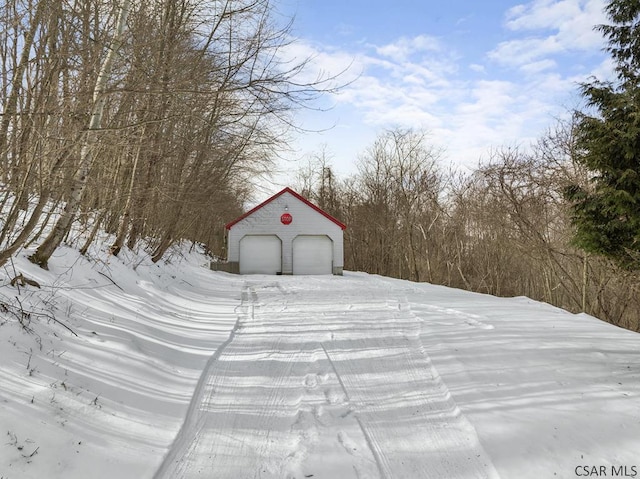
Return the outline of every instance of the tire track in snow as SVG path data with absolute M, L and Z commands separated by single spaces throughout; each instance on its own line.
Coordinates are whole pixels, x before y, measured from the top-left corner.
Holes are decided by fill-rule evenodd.
M 378 448 L 371 438 L 358 413 L 356 412 L 354 416 L 362 433 L 367 445 L 375 460 L 381 479 L 388 479 L 390 476 L 387 464 L 380 455 L 380 452 Z M 332 369 L 339 383 L 347 401 L 347 402 L 351 403 L 351 398 L 342 378 L 323 343 L 321 346 Z M 347 449 L 349 446 L 345 444 L 344 433 L 341 431 L 338 435 L 339 440 Z
M 413 477 L 459 479 L 498 477 L 490 461 L 482 449 L 474 429 L 455 404 L 420 342 L 421 320 L 414 315 L 408 302 L 393 299 L 394 291 L 380 281 L 367 282 L 366 287 L 351 279 L 327 281 L 316 278 L 285 278 L 245 286 L 235 328 L 210 359 L 199 380 L 182 427 L 155 478 L 193 478 L 191 477 L 300 479 L 304 477 L 353 479 L 362 477 L 388 479 Z
M 255 478 L 297 478 L 299 466 L 307 454 L 306 442 L 313 443 L 314 418 L 307 409 L 302 407 L 308 365 L 315 362 L 317 343 L 302 341 L 298 335 L 286 330 L 286 325 L 276 319 L 282 309 L 282 290 L 276 294 L 275 311 L 260 312 L 263 305 L 258 299 L 258 283 L 247 287 L 243 293 L 237 327 L 224 346 L 219 349 L 203 372 L 183 426 L 155 478 Z
M 381 478 L 419 477 L 424 478 L 498 478 L 497 473 L 486 453 L 481 446 L 475 430 L 455 403 L 425 351 L 419 338 L 420 322 L 405 299 L 385 306 L 394 313 L 369 311 L 373 317 L 366 328 L 371 334 L 335 334 L 333 343 L 324 343 L 323 347 L 339 381 L 354 409 L 354 414 L 375 458 Z
M 159 468 L 154 475 L 154 479 L 174 477 L 167 474 L 173 468 L 193 438 L 198 428 L 198 424 L 202 414 L 201 406 L 205 392 L 205 388 L 216 362 L 228 346 L 234 339 L 237 332 L 241 326 L 241 322 L 247 318 L 253 317 L 256 293 L 245 286 L 241 296 L 240 310 L 245 310 L 238 317 L 227 339 L 219 346 L 206 363 L 194 390 L 184 421 L 165 457 Z

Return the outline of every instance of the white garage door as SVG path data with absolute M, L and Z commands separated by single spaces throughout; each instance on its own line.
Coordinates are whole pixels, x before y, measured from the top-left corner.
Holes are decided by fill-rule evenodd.
M 240 241 L 239 269 L 241 274 L 275 274 L 282 271 L 281 264 L 282 248 L 280 239 L 274 235 L 246 235 Z
M 305 275 L 303 274 L 332 274 L 333 244 L 332 240 L 326 235 L 302 235 L 295 238 L 293 242 L 293 274 Z

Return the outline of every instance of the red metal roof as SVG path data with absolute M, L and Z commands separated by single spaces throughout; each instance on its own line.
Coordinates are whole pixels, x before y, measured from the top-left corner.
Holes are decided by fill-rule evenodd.
M 226 224 L 225 227 L 228 230 L 234 225 L 263 207 L 285 193 L 289 193 L 301 201 L 339 226 L 344 231 L 347 226 L 335 218 L 290 188 L 287 187 L 282 190 L 234 220 Z

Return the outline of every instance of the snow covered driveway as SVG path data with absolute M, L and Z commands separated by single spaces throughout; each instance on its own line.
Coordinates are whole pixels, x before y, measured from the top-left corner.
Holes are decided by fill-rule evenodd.
M 19 256 L 15 268 L 42 284 L 42 289 L 11 290 L 5 275 L 0 300 L 8 305 L 14 295 L 33 316 L 21 319 L 30 328 L 26 331 L 12 315 L 0 313 L 0 435 L 0 479 L 106 479 L 257 478 L 290 479 L 408 478 L 516 478 L 637 477 L 640 471 L 640 336 L 584 315 L 575 315 L 526 298 L 501 298 L 359 273 L 313 277 L 240 276 L 211 272 L 203 266 L 204 256 L 186 254 L 183 261 L 158 266 L 142 259 L 105 257 L 102 261 L 89 261 L 68 248 L 43 271 Z M 49 319 L 53 316 L 73 328 L 76 336 Z
M 456 406 L 420 342 L 421 323 L 404 300 L 393 297 L 386 282 L 367 281 L 366 289 L 358 279 L 278 278 L 246 281 L 236 326 L 208 363 L 198 383 L 185 423 L 156 477 L 276 478 L 321 477 L 332 478 L 481 478 L 498 476 L 482 448 L 473 427 Z

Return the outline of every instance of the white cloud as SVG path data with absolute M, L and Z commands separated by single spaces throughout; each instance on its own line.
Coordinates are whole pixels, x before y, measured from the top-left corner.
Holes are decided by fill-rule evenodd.
M 337 123 L 340 130 L 349 123 L 349 130 L 366 128 L 377 130 L 397 126 L 420 128 L 434 132 L 433 139 L 435 146 L 445 149 L 449 158 L 460 163 L 475 164 L 479 157 L 478 152 L 491 146 L 498 146 L 522 137 L 528 119 L 540 113 L 540 105 L 530 105 L 536 95 L 522 91 L 514 82 L 488 79 L 473 82 L 459 78 L 457 65 L 437 51 L 413 60 L 381 57 L 377 48 L 370 47 L 356 56 L 355 66 L 362 69 L 362 74 L 335 97 L 336 105 L 335 113 L 345 112 Z M 344 64 L 345 53 L 334 50 L 314 53 L 314 62 L 323 62 L 315 67 L 319 70 L 327 70 Z M 323 142 L 341 149 L 337 142 L 353 142 L 352 137 L 338 130 L 323 136 Z M 361 152 L 369 145 L 363 145 Z
M 518 38 L 500 43 L 493 51 L 489 52 L 489 58 L 504 65 L 524 67 L 534 71 L 536 66 L 529 66 L 554 55 L 580 50 L 599 50 L 603 45 L 602 35 L 594 30 L 594 26 L 606 22 L 606 17 L 603 11 L 605 4 L 604 0 L 535 0 L 525 5 L 518 5 L 507 12 L 506 27 L 519 34 L 527 34 L 527 38 Z
M 613 79 L 615 76 L 615 62 L 611 57 L 607 57 L 591 71 L 588 76 L 593 77 L 600 79 Z M 580 79 L 579 82 L 584 80 Z
M 392 43 L 382 46 L 376 48 L 376 52 L 381 56 L 390 58 L 396 61 L 405 61 L 410 57 L 416 53 L 432 52 L 441 50 L 440 41 L 434 37 L 425 35 L 419 35 L 415 37 L 403 37 Z
M 489 53 L 489 58 L 499 63 L 510 66 L 522 66 L 538 60 L 543 57 L 557 53 L 564 48 L 558 41 L 557 37 L 553 36 L 541 38 L 532 37 L 503 42 L 498 45 L 498 47 Z
M 535 0 L 525 5 L 519 5 L 510 9 L 506 14 L 507 21 L 506 26 L 510 29 L 515 31 L 519 30 L 523 31 L 548 28 L 559 29 L 568 21 L 582 14 L 582 5 L 586 2 L 579 0 Z
M 487 116 L 497 115 L 500 116 L 505 108 L 511 105 L 514 93 L 514 86 L 511 82 L 498 80 L 483 80 L 478 82 L 471 90 L 470 101 L 465 102 L 460 104 L 458 111 L 464 114 L 483 112 Z
M 535 74 L 543 72 L 554 68 L 557 66 L 557 62 L 553 60 L 549 59 L 542 59 L 544 60 L 534 61 L 526 64 L 521 67 L 521 71 L 528 74 Z

